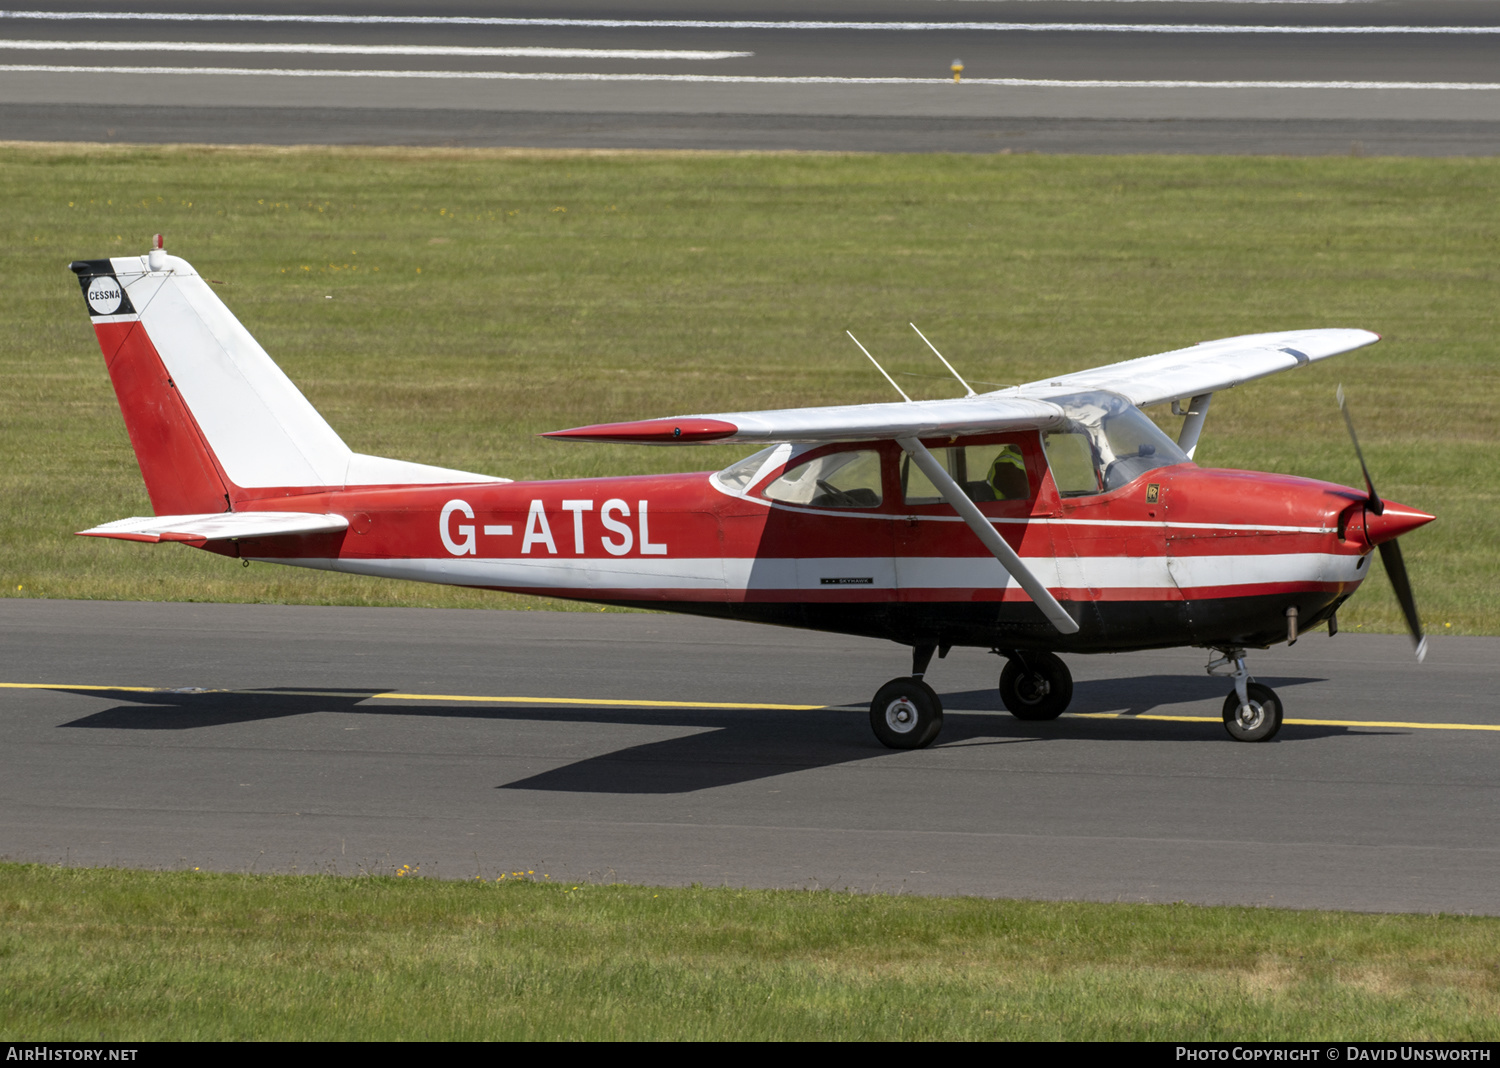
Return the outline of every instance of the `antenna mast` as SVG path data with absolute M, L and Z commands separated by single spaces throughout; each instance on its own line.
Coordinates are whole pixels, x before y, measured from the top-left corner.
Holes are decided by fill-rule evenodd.
M 934 353 L 943 364 L 965 389 L 967 397 L 972 397 L 977 395 L 969 385 L 956 371 L 935 347 L 913 323 L 908 323 Z
M 875 359 L 850 331 L 846 330 L 846 333 L 870 360 L 898 393 L 902 396 L 905 401 L 911 402 L 911 398 L 897 385 L 891 377 L 878 363 Z

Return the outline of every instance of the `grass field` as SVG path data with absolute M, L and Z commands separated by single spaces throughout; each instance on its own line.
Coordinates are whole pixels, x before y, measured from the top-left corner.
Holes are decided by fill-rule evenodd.
M 71 530 L 150 511 L 68 261 L 142 251 L 155 231 L 220 287 L 225 300 L 356 450 L 523 478 L 720 467 L 748 449 L 648 450 L 539 441 L 536 432 L 583 423 L 699 411 L 890 399 L 889 390 L 842 334 L 849 326 L 921 397 L 957 391 L 905 324 L 914 319 L 972 381 L 1004 385 L 1237 333 L 1311 326 L 1360 326 L 1385 335 L 1378 347 L 1218 396 L 1199 451 L 1200 462 L 1360 481 L 1333 399 L 1335 384 L 1346 383 L 1380 492 L 1437 513 L 1440 521 L 1402 540 L 1420 604 L 1435 633 L 1500 633 L 1497 479 L 1491 459 L 1500 430 L 1500 380 L 1495 355 L 1500 160 L 713 154 L 6 146 L 0 156 L 0 269 L 11 303 L 0 323 L 0 384 L 4 390 L 0 589 L 7 596 L 525 607 L 551 602 L 255 566 L 175 546 L 148 547 L 71 538 Z M 1380 571 L 1340 614 L 1345 629 L 1400 629 L 1398 610 Z
M 540 884 L 536 881 L 439 882 L 418 877 L 241 876 L 0 865 L 0 1040 L 433 1039 L 802 1039 L 1495 1040 L 1500 1037 L 1500 919 L 1447 916 L 1391 916 L 1256 909 L 905 898 L 822 892 Z

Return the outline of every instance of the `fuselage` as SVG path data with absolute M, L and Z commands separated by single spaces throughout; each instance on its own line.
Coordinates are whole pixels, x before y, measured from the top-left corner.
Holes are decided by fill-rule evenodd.
M 843 443 L 771 457 L 753 477 L 734 482 L 714 473 L 412 487 L 257 491 L 236 502 L 236 509 L 337 513 L 350 521 L 340 533 L 208 543 L 210 550 L 288 565 L 710 615 L 928 644 L 1112 652 L 1182 645 L 1263 646 L 1286 639 L 1291 607 L 1304 630 L 1329 618 L 1369 573 L 1370 544 L 1348 530 L 1366 495 L 1335 484 L 1274 474 L 1200 468 L 1190 462 L 1159 467 L 1105 493 L 1060 494 L 1037 431 L 960 439 L 965 443 L 1010 444 L 1025 462 L 1024 498 L 979 501 L 983 514 L 1080 624 L 1077 634 L 1061 636 L 947 503 L 912 496 L 895 442 Z M 769 499 L 767 490 L 787 469 L 827 453 L 854 450 L 879 457 L 879 485 L 837 507 Z

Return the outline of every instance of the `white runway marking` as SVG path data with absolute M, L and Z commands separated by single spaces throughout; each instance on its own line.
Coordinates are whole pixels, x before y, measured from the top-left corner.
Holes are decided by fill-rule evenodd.
M 469 71 L 353 70 L 285 68 L 177 67 L 158 66 L 146 67 L 0 64 L 0 73 L 36 73 L 277 77 L 588 82 L 652 82 L 792 85 L 953 86 L 949 78 L 786 76 Z M 1287 81 L 1123 80 L 1088 80 L 972 78 L 953 89 L 964 93 L 964 87 L 982 86 L 1016 88 L 1113 89 L 1370 90 L 1498 91 L 1500 83 L 1482 82 Z
M 0 39 L 0 50 L 55 51 L 162 52 L 274 54 L 357 55 L 567 58 L 637 60 L 715 60 L 753 56 L 754 52 L 650 49 L 627 49 L 397 45 L 353 45 L 310 43 L 258 43 L 139 41 L 77 41 Z
M 617 29 L 795 30 L 825 30 L 907 32 L 1066 32 L 1167 34 L 1468 35 L 1500 35 L 1500 26 L 1333 26 L 1116 23 L 849 21 L 535 18 L 462 16 L 402 16 L 214 13 L 0 11 L 0 18 L 55 21 L 240 22 L 324 24 L 596 28 Z
M 1378 3 L 1382 0 L 1072 0 L 1077 3 L 1119 4 L 1136 3 L 1192 3 L 1197 5 L 1218 4 L 1241 6 L 1249 4 L 1262 5 L 1329 5 Z M 960 3 L 974 2 L 997 3 L 1014 3 L 1055 2 L 1055 0 L 928 0 L 937 3 L 947 2 Z

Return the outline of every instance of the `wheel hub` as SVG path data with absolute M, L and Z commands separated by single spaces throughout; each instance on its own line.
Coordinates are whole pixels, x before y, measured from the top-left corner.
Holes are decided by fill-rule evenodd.
M 1017 690 L 1022 699 L 1030 703 L 1037 703 L 1043 700 L 1051 691 L 1050 683 L 1045 677 L 1038 675 L 1029 675 L 1023 677 L 1017 686 Z
M 1241 728 L 1248 731 L 1258 729 L 1265 720 L 1265 710 L 1259 702 L 1252 700 L 1240 706 L 1236 719 Z
M 918 710 L 909 699 L 902 697 L 892 702 L 887 706 L 885 717 L 887 725 L 895 732 L 903 734 L 911 732 L 916 726 L 918 718 Z

